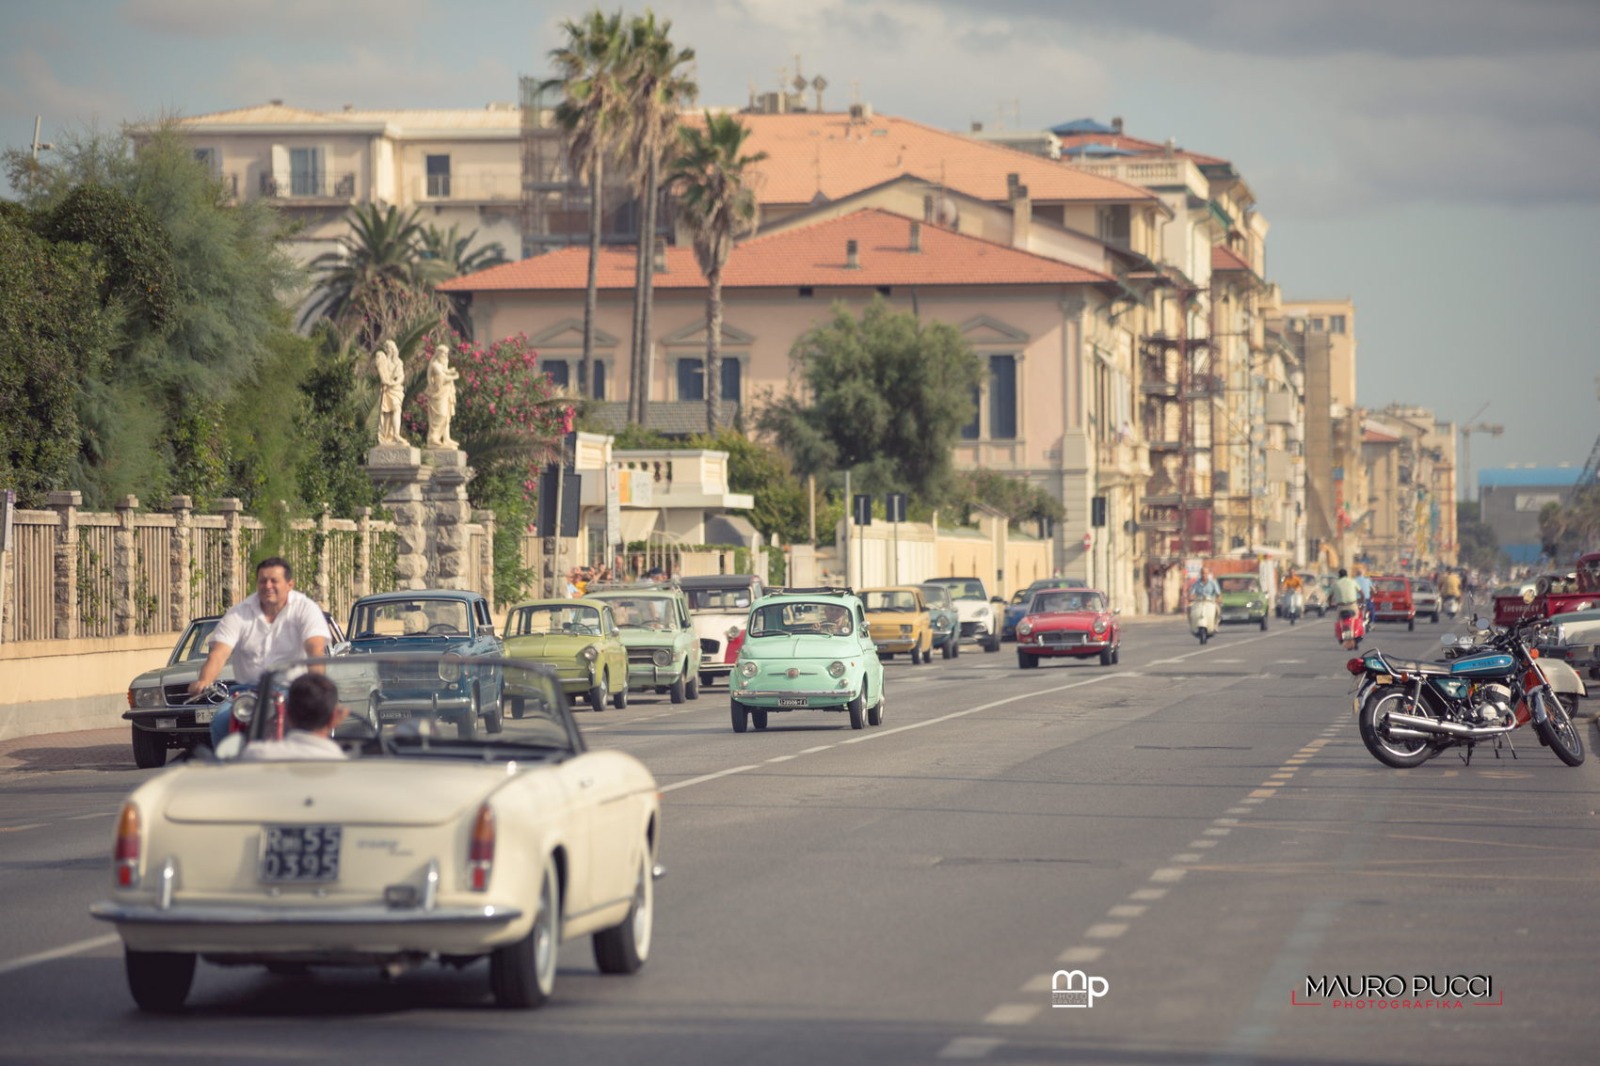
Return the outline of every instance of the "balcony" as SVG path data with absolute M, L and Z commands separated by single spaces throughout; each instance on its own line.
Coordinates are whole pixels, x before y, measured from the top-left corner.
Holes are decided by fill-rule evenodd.
M 289 181 L 280 181 L 271 174 L 260 174 L 258 190 L 260 197 L 269 199 L 311 201 L 353 201 L 356 195 L 356 175 L 352 172 L 337 177 L 321 174 L 294 175 Z
M 520 173 L 481 173 L 418 175 L 406 185 L 412 202 L 473 204 L 484 203 L 509 203 L 520 202 L 522 186 Z
M 1184 188 L 1198 199 L 1207 200 L 1211 198 L 1209 181 L 1192 161 L 1183 157 L 1127 157 L 1115 159 L 1085 159 L 1072 162 L 1076 168 L 1089 173 L 1148 188 Z
M 1145 395 L 1175 399 L 1178 397 L 1179 387 L 1178 383 L 1160 378 L 1147 378 L 1142 379 L 1140 385 L 1141 392 Z

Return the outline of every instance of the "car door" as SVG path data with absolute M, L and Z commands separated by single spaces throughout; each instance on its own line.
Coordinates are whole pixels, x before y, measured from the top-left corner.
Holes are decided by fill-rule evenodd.
M 608 605 L 602 608 L 601 629 L 603 638 L 600 643 L 602 659 L 609 673 L 613 690 L 625 690 L 628 686 L 628 660 L 626 647 L 622 642 L 621 635 L 612 608 Z

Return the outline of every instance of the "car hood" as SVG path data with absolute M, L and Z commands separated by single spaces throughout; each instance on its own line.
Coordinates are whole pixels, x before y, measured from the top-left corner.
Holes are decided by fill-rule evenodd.
M 602 646 L 604 638 L 596 636 L 585 636 L 565 634 L 528 635 L 506 638 L 505 643 L 507 658 L 531 658 L 540 659 L 569 658 L 577 656 L 588 645 Z
M 866 612 L 865 617 L 869 627 L 911 625 L 915 625 L 918 618 L 922 616 L 922 612 L 903 612 L 888 611 L 884 612 Z
M 135 677 L 128 687 L 167 686 L 190 682 L 198 677 L 204 660 L 192 660 L 143 672 Z M 229 683 L 235 679 L 231 662 L 224 665 L 218 680 Z
M 858 651 L 859 647 L 852 638 L 819 634 L 802 634 L 789 636 L 770 636 L 747 638 L 741 650 L 741 657 L 763 662 L 771 660 L 806 659 L 820 659 L 829 660 L 846 658 Z
M 1260 602 L 1264 600 L 1264 595 L 1259 591 L 1245 591 L 1241 592 L 1221 592 L 1220 600 L 1222 604 L 1232 606 L 1241 606 L 1248 605 L 1252 600 Z
M 438 825 L 462 816 L 463 812 L 508 779 L 505 762 L 472 763 L 438 760 L 426 763 L 409 759 L 373 759 L 369 760 L 241 763 L 187 767 L 171 771 L 162 808 L 168 821 L 195 824 L 239 824 L 318 821 L 370 825 Z
M 350 643 L 350 651 L 357 653 L 420 653 L 437 654 L 454 650 L 464 652 L 473 646 L 474 638 L 458 635 L 432 635 L 411 634 L 400 636 L 361 638 Z
M 969 620 L 992 619 L 993 605 L 987 600 L 963 599 L 954 601 L 955 607 L 958 617 L 964 621 Z
M 665 630 L 620 629 L 619 635 L 623 644 L 630 648 L 674 648 L 679 631 Z
M 1096 619 L 1104 617 L 1109 627 L 1111 618 L 1095 612 L 1083 612 L 1063 612 L 1037 613 L 1024 616 L 1036 630 L 1042 628 L 1057 630 L 1092 630 Z

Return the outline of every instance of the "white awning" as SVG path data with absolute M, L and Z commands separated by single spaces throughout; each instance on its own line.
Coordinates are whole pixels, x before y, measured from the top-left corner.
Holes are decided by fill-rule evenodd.
M 621 531 L 621 538 L 624 544 L 633 542 L 646 540 L 657 527 L 661 513 L 659 509 L 638 509 L 624 508 L 620 511 Z

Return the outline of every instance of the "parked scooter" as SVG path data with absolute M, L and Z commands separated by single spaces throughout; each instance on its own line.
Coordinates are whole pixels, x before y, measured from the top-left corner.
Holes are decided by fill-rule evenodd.
M 1220 601 L 1213 597 L 1191 599 L 1188 609 L 1189 629 L 1198 639 L 1203 646 L 1216 631 L 1220 620 Z

